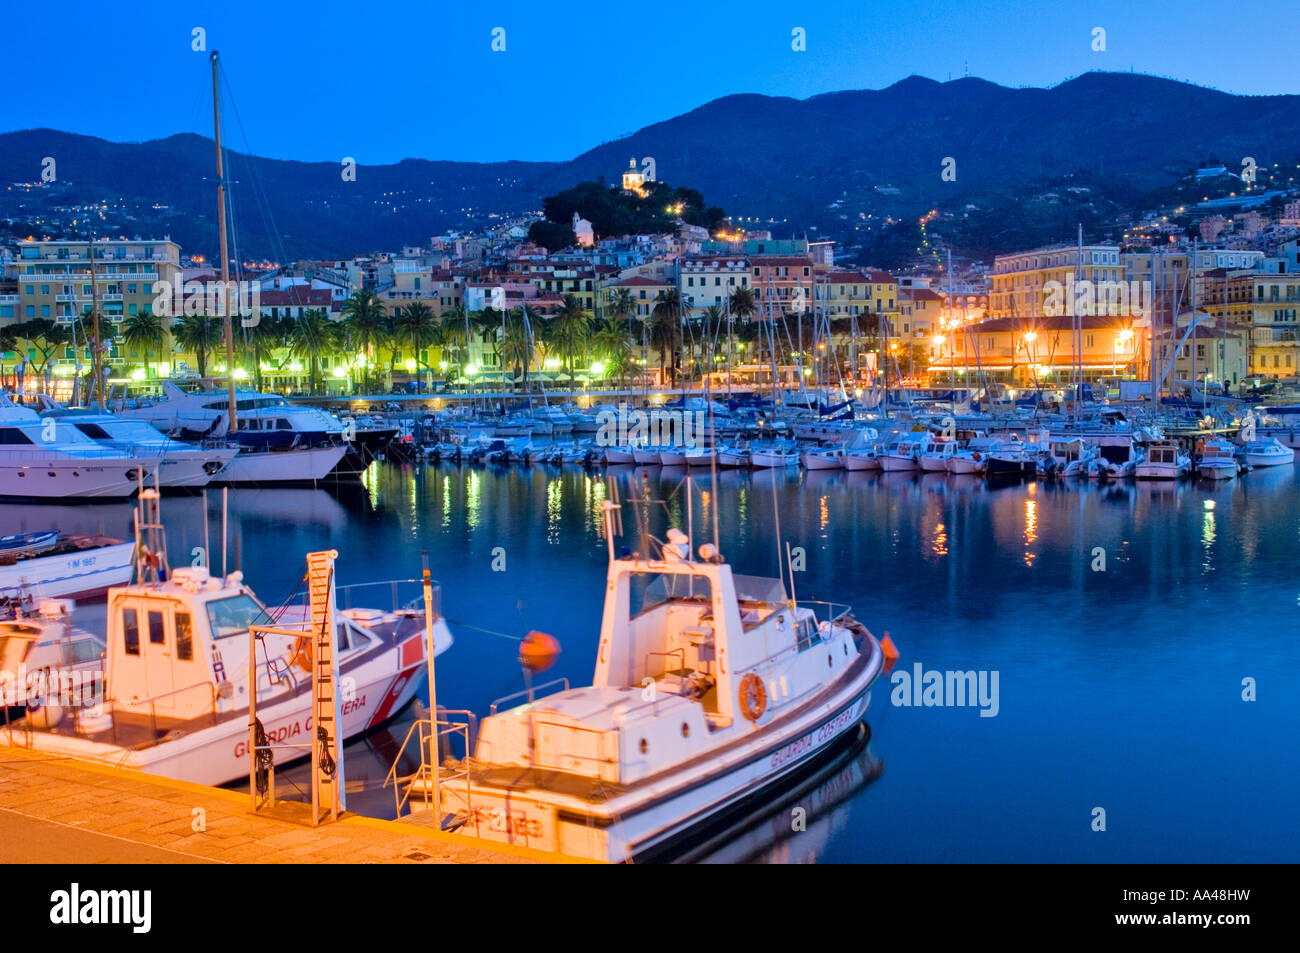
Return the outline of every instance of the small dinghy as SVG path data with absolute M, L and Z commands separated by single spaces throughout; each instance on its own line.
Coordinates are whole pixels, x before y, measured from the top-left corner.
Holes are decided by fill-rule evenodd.
M 47 552 L 55 547 L 59 543 L 60 533 L 56 530 L 9 535 L 0 537 L 0 557 L 20 558 L 27 557 Z

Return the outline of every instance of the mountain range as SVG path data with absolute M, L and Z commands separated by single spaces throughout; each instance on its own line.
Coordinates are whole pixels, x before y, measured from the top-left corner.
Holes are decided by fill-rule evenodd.
M 961 251 L 982 256 L 1053 240 L 1072 240 L 1079 221 L 1097 238 L 1117 216 L 1140 209 L 1145 195 L 1186 177 L 1212 156 L 1236 172 L 1247 155 L 1263 168 L 1300 156 L 1300 95 L 1240 96 L 1147 75 L 1095 72 L 1046 88 L 1009 88 L 971 77 L 943 83 L 914 76 L 881 90 L 841 91 L 801 100 L 752 94 L 729 95 L 562 162 L 465 163 L 411 158 L 392 165 L 357 166 L 355 181 L 345 181 L 340 163 L 284 161 L 228 152 L 237 256 L 251 258 L 337 257 L 425 242 L 432 235 L 540 210 L 543 197 L 588 179 L 616 182 L 631 158 L 654 157 L 658 179 L 693 188 L 750 227 L 762 219 L 778 238 L 795 234 L 836 239 L 844 252 L 887 267 L 911 252 L 916 229 L 902 231 L 883 222 L 914 223 L 933 208 L 941 213 L 935 226 Z M 117 143 L 73 133 L 39 129 L 0 134 L 0 183 L 38 182 L 45 157 L 55 158 L 56 180 L 40 189 L 10 188 L 0 194 L 0 216 L 39 224 L 68 219 L 67 207 L 101 204 L 92 222 L 102 235 L 116 222 L 126 235 L 169 233 L 189 253 L 212 255 L 216 250 L 213 143 L 190 133 L 142 143 Z M 942 176 L 947 158 L 955 181 Z

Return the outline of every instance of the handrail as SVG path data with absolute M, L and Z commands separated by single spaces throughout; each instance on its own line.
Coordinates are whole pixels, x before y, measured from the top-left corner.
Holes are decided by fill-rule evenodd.
M 431 718 L 421 718 L 412 723 L 386 776 L 382 788 L 394 784 L 395 816 L 400 818 L 402 808 L 409 800 L 416 781 L 435 771 L 441 780 L 441 738 L 458 733 L 465 737 L 465 768 L 447 775 L 446 780 L 465 777 L 467 807 L 470 799 L 471 784 L 468 764 L 472 754 L 471 745 L 477 719 L 472 710 L 444 710 L 440 713 L 445 716 L 456 715 L 463 716 L 464 721 L 454 722 L 449 719 L 437 718 L 436 722 Z M 398 775 L 398 769 L 413 735 L 417 736 L 421 764 L 414 774 L 404 776 Z M 425 806 L 437 809 L 441 815 L 441 805 L 430 805 L 431 785 L 424 790 Z M 433 755 L 433 765 L 429 764 L 426 755 Z M 408 782 L 403 794 L 402 782 Z
M 218 691 L 216 685 L 210 681 L 203 681 L 183 688 L 177 689 L 148 698 L 134 701 L 124 701 L 117 698 L 105 699 L 106 703 L 110 705 L 110 710 L 115 710 L 119 705 L 128 709 L 148 703 L 150 710 L 150 728 L 156 739 L 157 733 L 157 712 L 156 707 L 159 700 L 198 688 L 206 686 L 211 693 L 210 712 L 213 724 L 217 724 L 217 705 Z M 116 738 L 117 722 L 114 718 L 112 727 L 115 744 Z
M 538 686 L 527 688 L 496 699 L 490 706 L 490 715 L 496 715 L 500 703 L 520 696 L 531 695 L 535 698 L 537 693 L 553 685 L 563 683 L 563 691 L 569 690 L 569 680 L 565 678 L 558 678 Z
M 798 599 L 795 606 L 811 608 L 814 614 L 814 618 L 817 618 L 817 611 L 815 607 L 824 605 L 827 609 L 827 621 L 833 623 L 850 614 L 852 610 L 851 605 L 820 600 Z M 832 612 L 838 608 L 843 611 Z

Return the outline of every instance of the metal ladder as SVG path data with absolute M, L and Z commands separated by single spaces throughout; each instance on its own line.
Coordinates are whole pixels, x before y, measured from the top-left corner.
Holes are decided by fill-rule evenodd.
M 334 568 L 337 550 L 312 552 L 307 555 L 307 575 L 310 629 L 313 642 L 312 663 L 312 801 L 317 824 L 323 814 L 336 821 L 345 808 L 345 796 L 341 785 L 343 753 L 340 745 L 341 711 L 337 689 L 338 673 L 335 651 L 335 603 Z

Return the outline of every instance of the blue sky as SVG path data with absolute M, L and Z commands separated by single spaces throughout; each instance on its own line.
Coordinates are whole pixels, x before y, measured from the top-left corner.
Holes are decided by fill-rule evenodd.
M 207 54 L 191 50 L 191 29 L 204 27 L 208 49 L 219 48 L 250 148 L 258 154 L 281 158 L 387 163 L 406 157 L 473 160 L 570 158 L 598 144 L 731 93 L 750 92 L 801 98 L 845 88 L 882 88 L 914 73 L 940 80 L 971 74 L 1008 86 L 1049 85 L 1091 69 L 1154 73 L 1242 94 L 1300 93 L 1300 73 L 1293 64 L 1300 21 L 1278 7 L 1276 18 L 1241 5 L 1193 0 L 1166 2 L 890 2 L 573 2 L 283 2 L 198 4 L 70 0 L 30 6 L 24 16 L 9 16 L 0 43 L 0 60 L 17 80 L 0 101 L 0 131 L 46 126 L 121 141 L 147 140 L 183 131 L 211 133 Z M 791 30 L 806 30 L 806 52 L 791 51 Z M 491 51 L 492 29 L 505 28 L 506 52 Z M 1106 52 L 1092 50 L 1092 28 L 1106 29 Z M 231 148 L 244 149 L 243 137 L 232 119 L 227 134 Z M 31 96 L 21 77 L 38 78 L 45 95 Z

